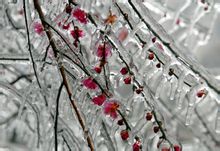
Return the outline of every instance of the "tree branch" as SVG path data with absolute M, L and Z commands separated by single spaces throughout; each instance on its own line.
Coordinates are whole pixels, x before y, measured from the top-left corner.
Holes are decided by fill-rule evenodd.
M 63 66 L 64 65 L 61 65 L 59 70 L 60 70 L 61 75 L 63 79 L 64 85 L 66 89 L 71 103 L 76 114 L 78 120 L 83 131 L 84 133 L 86 129 L 85 127 L 85 124 L 79 111 L 77 106 L 75 102 L 71 97 L 72 97 L 72 94 L 66 77 L 65 70 Z M 41 21 L 44 28 L 44 29 L 48 29 L 45 31 L 52 48 L 54 53 L 55 57 L 57 57 L 57 48 L 55 42 L 52 38 L 52 31 L 51 33 L 50 28 L 46 28 L 49 26 L 45 23 L 45 18 L 40 5 L 38 1 L 39 0 L 33 0 L 34 2 L 34 6 L 38 13 Z M 91 136 L 89 135 L 88 134 L 86 139 L 89 147 L 91 151 L 94 151 L 94 147 Z

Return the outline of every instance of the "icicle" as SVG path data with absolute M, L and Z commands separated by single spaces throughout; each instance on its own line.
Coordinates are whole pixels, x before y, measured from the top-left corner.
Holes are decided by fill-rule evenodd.
M 163 87 L 167 81 L 165 76 L 163 75 L 162 74 L 161 80 L 159 81 L 161 81 L 158 86 L 156 90 L 155 97 L 155 99 L 159 99 L 160 95 L 161 92 Z
M 219 134 L 220 134 L 220 106 L 219 104 L 217 112 L 216 120 L 215 123 L 216 121 L 215 126 L 215 132 Z
M 170 97 L 170 100 L 174 100 L 174 99 L 176 92 L 178 86 L 175 78 L 173 77 L 171 80 L 171 84 L 170 93 L 169 97 L 170 95 L 169 99 Z
M 187 109 L 187 113 L 186 118 L 185 125 L 187 125 L 187 126 L 191 124 L 191 117 L 194 110 L 194 105 L 189 105 Z
M 177 101 L 176 105 L 178 109 L 181 109 L 182 107 L 182 103 L 184 96 L 185 98 L 185 93 L 182 91 L 184 90 L 183 87 L 185 77 L 187 77 L 188 73 L 189 72 L 185 73 L 184 71 L 181 72 L 183 73 L 179 76 L 177 90 L 175 96 L 175 97 L 177 100 Z
M 177 104 L 177 109 L 180 109 L 178 110 L 182 109 L 183 100 L 184 100 L 186 93 L 188 93 L 188 91 L 184 92 L 185 91 L 181 91 L 178 95 L 179 95 L 177 98 L 177 102 L 176 106 Z
M 191 89 L 186 95 L 187 100 L 188 98 L 188 106 L 186 116 L 185 126 L 186 124 L 187 126 L 191 124 L 191 117 L 194 110 L 195 104 L 197 103 L 196 100 L 196 94 L 197 90 L 201 87 L 201 85 L 199 82 L 198 84 L 191 88 Z

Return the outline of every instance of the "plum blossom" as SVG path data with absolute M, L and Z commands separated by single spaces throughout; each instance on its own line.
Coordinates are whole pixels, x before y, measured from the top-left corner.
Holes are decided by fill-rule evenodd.
M 34 28 L 35 33 L 40 34 L 38 35 L 42 35 L 42 34 L 44 30 L 43 25 L 41 23 L 37 22 L 35 22 L 33 26 Z
M 74 30 L 71 30 L 70 33 L 74 39 L 77 39 L 84 36 L 84 34 L 83 30 L 79 29 L 78 27 L 74 27 Z
M 86 12 L 80 9 L 81 8 L 76 8 L 73 12 L 73 17 L 77 19 L 80 23 L 86 24 L 88 22 L 87 17 L 87 16 Z
M 128 139 L 129 138 L 129 134 L 128 130 L 122 130 L 120 133 L 122 140 L 124 140 L 124 141 Z
M 100 74 L 102 70 L 101 67 L 97 66 L 98 67 L 94 67 L 95 72 L 99 74 L 99 72 Z
M 125 78 L 124 81 L 125 84 L 131 84 L 131 76 L 129 76 Z
M 101 58 L 104 57 L 105 54 L 105 57 L 109 57 L 111 54 L 111 47 L 107 44 L 100 44 L 98 47 L 96 55 Z
M 92 99 L 92 102 L 97 105 L 100 106 L 103 104 L 106 99 L 106 96 L 104 94 L 100 94 L 102 95 L 97 96 Z
M 116 101 L 112 101 L 114 100 L 106 102 L 105 102 L 104 106 L 103 110 L 104 108 L 104 114 L 109 115 L 111 116 L 109 117 L 113 117 L 111 118 L 116 119 L 118 115 L 117 114 L 117 110 L 119 107 L 119 103 Z
M 133 151 L 140 151 L 141 149 L 141 145 L 140 141 L 136 141 L 133 145 L 132 148 L 133 146 Z
M 78 47 L 79 38 L 84 36 L 83 30 L 79 29 L 76 25 L 74 28 L 74 30 L 70 31 L 70 33 L 75 40 L 74 41 L 74 46 L 77 47 Z
M 97 84 L 95 83 L 91 77 L 88 78 L 82 81 L 83 85 L 87 88 L 90 89 L 96 89 L 97 88 Z
M 123 75 L 125 75 L 129 72 L 128 71 L 127 67 L 123 67 L 120 71 L 120 73 Z

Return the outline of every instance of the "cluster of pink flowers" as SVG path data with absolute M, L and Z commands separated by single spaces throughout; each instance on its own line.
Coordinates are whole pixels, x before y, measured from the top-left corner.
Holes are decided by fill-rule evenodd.
M 34 22 L 33 26 L 35 33 L 38 33 L 36 34 L 42 35 L 44 30 L 44 29 L 42 24 L 38 22 Z
M 128 76 L 123 79 L 125 80 L 123 80 L 125 84 L 131 84 L 132 78 L 133 77 L 129 74 Z M 128 74 L 128 68 L 127 67 L 122 67 L 124 68 L 121 68 L 120 72 L 123 76 L 124 75 Z
M 104 103 L 103 110 L 106 115 L 108 115 L 114 119 L 118 118 L 117 117 L 117 111 L 119 107 L 119 103 L 118 102 L 114 100 L 108 101 L 106 101 L 106 95 L 104 94 L 100 94 L 102 95 L 94 96 L 96 97 L 92 98 L 92 101 L 95 105 L 102 106 Z M 82 81 L 83 85 L 84 86 L 89 89 L 93 90 L 97 89 L 97 85 L 91 77 L 88 78 Z
M 100 58 L 100 61 L 98 66 L 94 67 L 95 72 L 97 73 L 101 73 L 103 67 L 107 62 L 107 58 L 110 57 L 112 53 L 111 54 L 111 49 L 112 49 L 110 45 L 108 43 L 104 42 L 104 43 L 98 45 L 96 52 L 96 56 Z
M 88 21 L 86 12 L 80 9 L 81 8 L 76 8 L 73 12 L 73 17 L 77 19 L 80 23 L 87 24 Z
M 111 54 L 111 47 L 107 44 L 100 44 L 98 47 L 96 55 L 101 58 L 105 57 L 106 58 L 110 56 Z

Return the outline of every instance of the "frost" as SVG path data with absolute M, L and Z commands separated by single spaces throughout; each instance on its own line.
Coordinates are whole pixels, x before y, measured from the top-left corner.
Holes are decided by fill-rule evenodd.
M 220 116 L 218 102 L 220 89 L 219 84 L 205 68 L 198 63 L 188 50 L 194 51 L 198 46 L 206 44 L 212 34 L 212 30 L 218 14 L 217 10 L 218 6 L 214 1 L 205 2 L 195 1 L 150 0 L 146 1 L 138 0 L 99 0 L 89 1 L 85 0 L 55 1 L 49 0 L 45 1 L 30 0 L 24 1 L 0 1 L 0 32 L 1 36 L 0 69 L 0 150 L 4 148 L 11 150 L 51 150 L 60 151 L 71 150 L 130 151 L 134 147 L 142 146 L 142 150 L 157 151 L 157 146 L 162 150 L 171 144 L 175 146 L 180 144 L 189 151 L 202 147 L 201 151 L 218 151 L 220 127 Z M 200 21 L 211 17 L 210 27 L 205 27 Z M 146 113 L 152 113 L 152 120 L 146 120 Z M 159 127 L 158 133 L 154 133 L 153 127 Z M 119 120 L 123 121 L 123 125 L 118 125 Z M 66 7 L 71 7 L 70 11 L 66 11 Z M 193 14 L 188 16 L 187 11 Z

